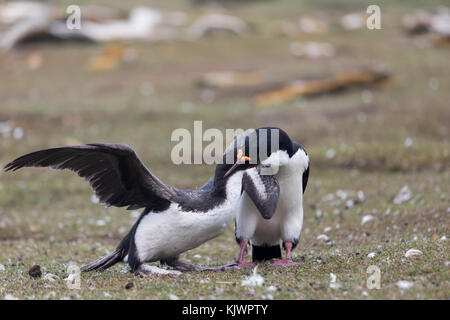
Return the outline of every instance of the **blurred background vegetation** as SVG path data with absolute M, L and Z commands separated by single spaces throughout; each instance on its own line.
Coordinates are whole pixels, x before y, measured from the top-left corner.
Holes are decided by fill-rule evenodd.
M 448 36 L 426 26 L 419 17 L 427 12 L 432 16 L 444 1 L 376 1 L 381 9 L 381 30 L 368 30 L 365 25 L 366 9 L 373 1 L 292 0 L 240 1 L 136 1 L 53 1 L 52 19 L 65 19 L 65 8 L 70 5 L 91 6 L 92 23 L 108 23 L 101 14 L 113 15 L 107 19 L 126 21 L 130 10 L 138 6 L 152 7 L 165 18 L 143 39 L 113 39 L 106 41 L 45 41 L 49 37 L 30 37 L 0 52 L 0 168 L 18 156 L 42 148 L 93 142 L 126 143 L 133 147 L 150 170 L 166 183 L 183 188 L 193 188 L 202 185 L 213 173 L 213 167 L 204 165 L 173 165 L 170 160 L 172 131 L 178 128 L 193 129 L 194 120 L 203 120 L 203 128 L 250 128 L 276 126 L 283 128 L 308 151 L 311 161 L 310 183 L 305 194 L 305 218 L 303 235 L 293 260 L 304 261 L 304 269 L 279 272 L 262 266 L 267 285 L 277 286 L 279 290 L 269 294 L 274 298 L 449 298 L 448 256 L 449 218 L 449 128 L 450 74 Z M 65 289 L 62 279 L 68 262 L 85 263 L 112 249 L 136 219 L 137 214 L 114 208 L 106 209 L 92 202 L 89 186 L 73 174 L 41 169 L 26 169 L 14 174 L 0 172 L 0 264 L 6 267 L 0 273 L 0 297 L 9 294 L 21 298 L 106 298 L 105 292 L 115 298 L 168 298 L 171 294 L 181 298 L 267 298 L 265 287 L 248 290 L 238 284 L 247 271 L 206 275 L 212 281 L 201 283 L 206 274 L 144 279 L 130 292 L 123 288 L 128 281 L 135 281 L 133 276 L 122 272 L 122 266 L 100 274 L 83 276 L 83 292 L 75 293 Z M 185 260 L 203 264 L 222 264 L 234 259 L 236 249 L 231 228 L 226 234 L 185 255 Z M 379 264 L 383 275 L 382 290 L 370 291 L 365 288 L 366 269 L 369 264 Z M 59 281 L 31 280 L 26 271 L 34 264 L 40 264 L 46 272 L 58 275 Z M 373 83 L 355 72 L 376 72 L 386 77 L 385 81 Z M 279 99 L 274 103 L 258 103 L 258 94 L 275 93 Z M 288 89 L 306 83 L 313 94 L 290 94 Z M 421 249 L 424 255 L 412 260 L 403 256 L 409 248 Z M 328 288 L 330 272 L 336 274 L 342 287 L 336 290 Z M 6 35 L 19 21 L 0 24 L 0 39 Z M 321 93 L 322 81 L 339 82 L 338 88 Z M 223 25 L 208 25 L 213 14 L 225 16 Z M 401 289 L 395 284 L 402 280 L 414 283 L 412 289 Z M 393 201 L 404 186 L 407 194 L 403 201 Z M 225 85 L 218 80 L 224 77 L 232 82 Z M 371 251 L 377 256 L 368 262 Z

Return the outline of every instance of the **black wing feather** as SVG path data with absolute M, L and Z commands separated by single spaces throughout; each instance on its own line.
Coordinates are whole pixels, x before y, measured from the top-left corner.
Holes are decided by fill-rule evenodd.
M 111 206 L 121 207 L 126 206 L 130 209 L 136 209 L 144 207 L 149 207 L 169 201 L 175 196 L 177 190 L 164 184 L 149 171 L 139 159 L 133 149 L 126 145 L 118 144 L 87 144 L 85 145 L 60 147 L 37 151 L 18 158 L 5 166 L 5 171 L 15 171 L 23 167 L 50 167 L 54 169 L 67 169 L 73 171 L 88 181 L 95 192 L 101 203 Z
M 304 173 L 303 172 L 302 179 L 302 183 L 303 195 L 306 189 L 309 177 L 310 167 L 310 166 L 308 162 L 308 166 Z
M 265 219 L 270 219 L 275 213 L 277 207 L 280 191 L 279 184 L 274 175 L 261 175 L 257 168 L 249 170 L 256 170 L 257 174 L 255 176 L 257 180 L 259 176 L 260 181 L 256 182 L 260 184 L 259 189 L 255 184 L 255 182 L 251 175 L 245 172 L 243 177 L 242 184 L 243 191 L 245 191 L 252 200 L 255 205 L 261 214 Z
M 302 191 L 304 195 L 304 193 L 306 189 L 309 177 L 310 170 L 310 166 L 309 159 L 308 160 L 308 165 L 302 175 Z M 296 141 L 292 141 L 293 149 L 293 153 L 295 154 L 298 150 L 299 149 L 303 150 L 308 157 L 308 153 L 307 152 L 301 144 Z

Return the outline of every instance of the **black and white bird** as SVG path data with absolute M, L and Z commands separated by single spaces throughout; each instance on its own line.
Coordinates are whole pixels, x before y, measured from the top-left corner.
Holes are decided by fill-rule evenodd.
M 292 141 L 283 130 L 276 128 L 271 128 L 267 135 L 272 136 L 276 135 L 279 139 L 279 149 L 274 152 L 268 152 L 269 157 L 261 160 L 261 164 L 244 172 L 243 183 L 243 190 L 236 219 L 235 230 L 236 239 L 240 247 L 236 267 L 244 267 L 253 265 L 243 261 L 248 244 L 252 244 L 252 258 L 253 262 L 279 259 L 272 265 L 287 266 L 297 264 L 291 260 L 291 250 L 298 245 L 303 223 L 303 195 L 307 185 L 309 174 L 309 159 L 305 150 L 298 142 Z M 280 243 L 286 251 L 286 258 L 282 260 Z M 271 206 L 270 212 L 275 214 L 267 216 L 264 206 Z M 260 170 L 267 170 L 265 174 Z
M 129 146 L 118 144 L 94 144 L 60 147 L 37 151 L 23 156 L 6 165 L 5 170 L 17 170 L 23 167 L 50 167 L 54 169 L 70 169 L 89 182 L 100 201 L 108 206 L 125 207 L 132 209 L 145 208 L 135 224 L 112 253 L 92 263 L 82 267 L 82 271 L 104 270 L 119 262 L 127 262 L 133 272 L 154 272 L 156 267 L 145 265 L 145 262 L 159 261 L 181 271 L 200 270 L 209 270 L 214 268 L 205 268 L 182 262 L 177 259 L 181 253 L 197 247 L 207 241 L 223 233 L 232 222 L 235 217 L 242 188 L 242 180 L 244 171 L 257 165 L 258 161 L 252 164 L 245 150 L 245 142 L 237 144 L 238 139 L 228 148 L 224 155 L 222 164 L 217 164 L 214 175 L 205 185 L 195 190 L 180 190 L 163 183 L 148 170 Z

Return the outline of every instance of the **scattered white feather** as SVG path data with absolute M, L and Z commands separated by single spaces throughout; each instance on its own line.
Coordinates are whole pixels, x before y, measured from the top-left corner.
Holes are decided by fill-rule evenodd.
M 271 292 L 277 291 L 277 287 L 272 285 L 270 286 L 266 289 L 266 291 Z
M 324 234 L 320 234 L 322 235 L 317 236 L 317 240 L 321 240 L 328 241 L 329 239 L 330 238 L 326 235 Z
M 330 273 L 330 281 L 331 283 L 335 283 L 337 278 L 337 277 L 334 273 Z
M 105 226 L 106 222 L 104 221 L 106 220 L 100 219 L 96 221 L 96 225 L 99 226 Z
M 177 275 L 181 275 L 182 273 L 182 272 L 175 270 L 168 270 L 160 268 L 159 267 L 146 265 L 145 264 L 140 267 L 144 270 L 142 271 L 149 272 L 155 274 L 166 274 Z
M 442 236 L 439 240 L 441 242 L 445 241 L 446 240 L 447 240 L 446 236 Z
M 369 215 L 364 216 L 361 221 L 361 225 L 363 225 L 368 222 L 373 220 L 374 218 L 373 216 L 369 214 Z
M 50 273 L 47 273 L 45 274 L 43 279 L 47 281 L 53 282 L 57 280 L 58 278 L 59 280 L 58 276 L 55 275 Z
M 342 286 L 340 284 L 336 282 L 337 278 L 335 274 L 334 273 L 330 273 L 330 288 L 333 289 L 338 289 Z
M 337 197 L 338 197 L 342 200 L 343 200 L 347 199 L 348 195 L 349 194 L 345 191 L 340 189 L 339 190 L 338 189 L 336 193 Z
M 372 252 L 368 254 L 367 257 L 370 258 L 374 258 L 376 255 L 376 253 L 374 252 Z
M 407 185 L 406 185 L 402 187 L 402 188 L 399 192 L 395 197 L 393 201 L 394 203 L 399 205 L 411 199 L 411 191 Z
M 365 195 L 363 191 L 361 190 L 360 189 L 357 193 L 357 196 L 360 202 L 361 200 L 361 202 L 365 201 Z
M 261 298 L 265 300 L 272 300 L 274 299 L 273 295 L 269 294 L 265 295 L 262 295 Z
M 0 271 L 4 271 L 5 270 L 5 266 L 2 264 L 0 264 Z
M 18 298 L 10 294 L 6 294 L 4 298 L 6 300 L 19 300 Z
M 346 201 L 345 207 L 348 209 L 352 208 L 353 207 L 355 203 L 354 200 L 350 199 Z
M 328 232 L 332 230 L 332 227 L 326 227 L 325 229 L 324 227 L 324 232 Z
M 401 289 L 409 289 L 413 287 L 414 283 L 409 281 L 401 280 L 396 283 L 396 285 Z
M 170 300 L 179 300 L 179 297 L 173 294 L 170 294 L 169 297 Z
M 104 296 L 107 297 L 111 297 L 111 294 L 107 292 L 104 292 Z
M 415 256 L 419 256 L 423 254 L 422 251 L 421 251 L 417 249 L 410 249 L 405 253 L 405 257 L 407 258 Z
M 249 277 L 242 281 L 241 285 L 244 286 L 261 286 L 263 283 L 264 282 L 264 278 L 260 275 L 257 272 L 257 265 L 253 270 L 253 275 Z

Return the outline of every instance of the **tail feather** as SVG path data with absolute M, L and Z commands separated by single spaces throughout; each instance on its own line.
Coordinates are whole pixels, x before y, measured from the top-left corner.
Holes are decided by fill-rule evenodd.
M 80 269 L 82 270 L 80 271 L 87 272 L 95 270 L 104 270 L 123 260 L 124 256 L 123 255 L 123 250 L 117 249 L 115 251 L 110 254 L 100 258 L 92 263 L 84 266 Z
M 104 270 L 114 265 L 119 262 L 123 261 L 128 253 L 130 245 L 130 240 L 134 234 L 135 229 L 138 223 L 138 221 L 130 232 L 123 238 L 115 250 L 111 253 L 103 257 L 102 257 L 91 263 L 82 267 L 81 270 L 83 272 L 87 272 L 95 270 Z
M 253 262 L 264 261 L 281 258 L 281 249 L 279 244 L 277 245 L 272 246 L 266 245 L 260 246 L 252 245 L 252 260 Z

